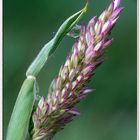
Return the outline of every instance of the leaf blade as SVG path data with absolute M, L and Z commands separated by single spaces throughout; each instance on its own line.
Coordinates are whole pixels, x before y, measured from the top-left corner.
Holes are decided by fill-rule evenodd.
M 28 132 L 28 127 L 30 118 L 32 111 L 33 106 L 35 98 L 34 87 L 35 81 L 32 79 L 26 79 L 23 84 L 20 91 L 14 107 L 10 120 L 7 133 L 7 137 L 6 140 L 25 140 Z
M 58 46 L 60 42 L 63 38 L 71 29 L 83 16 L 86 12 L 88 7 L 88 3 L 86 3 L 86 5 L 83 9 L 71 16 L 61 25 L 53 39 L 46 44 L 41 50 L 33 62 L 29 67 L 26 73 L 26 76 L 31 75 L 35 76 L 36 77 L 42 68 L 45 64 L 49 56 L 51 56 L 54 52 Z

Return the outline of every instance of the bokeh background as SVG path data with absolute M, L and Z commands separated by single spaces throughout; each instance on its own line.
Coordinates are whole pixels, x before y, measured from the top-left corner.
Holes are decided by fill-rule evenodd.
M 89 94 L 89 96 L 77 105 L 81 112 L 81 116 L 76 118 L 73 122 L 66 126 L 64 130 L 57 134 L 54 138 L 54 140 L 63 140 L 61 139 L 70 140 L 136 140 L 137 136 L 137 76 L 136 78 L 137 70 L 136 63 L 137 53 L 137 11 L 137 0 L 122 0 L 122 5 L 125 9 L 121 15 L 116 27 L 114 29 L 112 35 L 114 39 L 113 45 L 108 50 L 105 56 L 105 63 L 96 70 L 96 74 L 89 85 L 89 87 L 93 87 L 97 90 L 93 93 Z M 4 122 L 3 126 L 4 130 L 4 139 L 5 137 L 8 124 L 16 98 L 25 77 L 26 70 L 44 44 L 48 42 L 52 37 L 64 20 L 74 13 L 80 10 L 85 5 L 85 0 L 35 0 L 4 0 L 4 13 L 3 17 L 4 21 L 4 75 L 4 91 L 3 96 L 4 102 Z M 66 36 L 55 53 L 50 59 L 37 78 L 40 86 L 40 95 L 47 95 L 48 86 L 52 80 L 57 74 L 62 63 L 64 63 L 66 56 L 71 48 L 74 40 Z M 88 12 L 81 22 L 87 23 L 90 18 L 94 15 L 98 15 L 107 7 L 111 0 L 91 0 Z

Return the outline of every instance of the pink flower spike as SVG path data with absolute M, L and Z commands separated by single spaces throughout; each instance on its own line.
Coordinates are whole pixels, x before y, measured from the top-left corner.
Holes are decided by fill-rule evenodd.
M 111 39 L 111 32 L 117 21 L 122 10 L 120 6 L 120 0 L 112 0 L 112 2 L 107 9 L 106 8 L 97 20 L 95 16 L 90 20 L 87 26 L 83 25 L 81 26 L 80 31 L 79 37 L 74 45 L 72 50 L 68 56 L 65 63 L 61 68 L 57 77 L 53 81 L 50 87 L 47 99 L 41 98 L 37 108 L 35 112 L 32 117 L 34 126 L 32 136 L 33 140 L 37 140 L 46 139 L 51 140 L 55 134 L 55 133 L 64 128 L 66 124 L 73 120 L 74 116 L 80 115 L 79 111 L 75 110 L 75 105 L 87 96 L 89 92 L 93 92 L 93 90 L 88 88 L 87 85 L 90 81 L 96 68 L 101 65 L 104 61 L 103 57 L 106 49 L 112 43 L 113 39 Z M 48 113 L 43 113 L 46 111 Z

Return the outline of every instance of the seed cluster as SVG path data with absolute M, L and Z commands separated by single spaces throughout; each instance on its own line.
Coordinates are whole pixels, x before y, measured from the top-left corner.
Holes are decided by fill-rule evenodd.
M 85 97 L 88 93 L 93 90 L 87 88 L 86 86 L 89 81 L 93 75 L 94 70 L 103 62 L 103 55 L 107 47 L 112 43 L 112 39 L 110 39 L 110 35 L 111 31 L 115 24 L 122 9 L 120 5 L 120 0 L 113 0 L 108 8 L 100 15 L 98 19 L 94 17 L 90 20 L 87 26 L 82 25 L 80 29 L 80 35 L 78 39 L 73 46 L 72 51 L 68 56 L 64 65 L 61 66 L 58 76 L 54 79 L 50 87 L 47 99 L 46 100 L 43 96 L 40 100 L 37 108 L 32 117 L 33 119 L 34 127 L 32 131 L 32 136 L 33 140 L 40 140 L 44 138 L 51 140 L 55 133 L 62 129 L 68 122 L 72 121 L 73 117 L 79 115 L 78 111 L 74 106 Z

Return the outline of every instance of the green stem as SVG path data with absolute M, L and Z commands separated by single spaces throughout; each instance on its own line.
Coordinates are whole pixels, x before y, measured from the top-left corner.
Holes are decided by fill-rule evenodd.
M 26 136 L 28 132 L 28 128 L 30 117 L 31 115 L 36 93 L 34 91 L 35 80 L 33 79 L 26 79 L 23 84 L 20 91 L 14 107 L 13 112 L 11 116 L 10 122 L 9 123 L 7 135 L 7 139 L 5 140 L 25 140 Z

